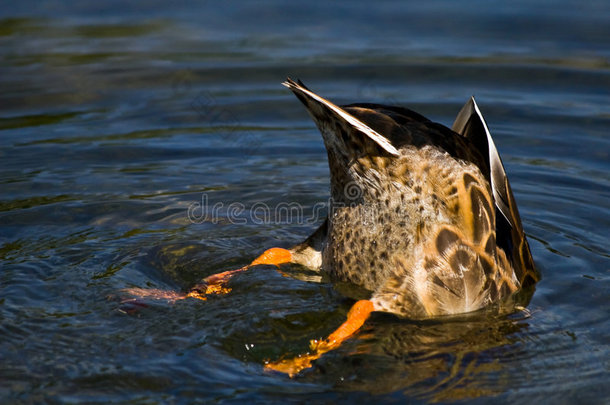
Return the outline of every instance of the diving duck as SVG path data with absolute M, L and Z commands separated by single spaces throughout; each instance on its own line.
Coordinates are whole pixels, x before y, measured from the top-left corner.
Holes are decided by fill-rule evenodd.
M 269 363 L 265 367 L 293 375 L 311 366 L 311 362 L 354 335 L 374 310 L 412 319 L 422 319 L 467 313 L 507 302 L 520 291 L 532 287 L 539 280 L 505 170 L 482 114 L 473 97 L 464 105 L 450 129 L 406 108 L 366 103 L 338 106 L 314 93 L 301 82 L 288 79 L 284 83 L 305 106 L 321 133 L 328 154 L 331 196 L 328 216 L 321 226 L 304 242 L 289 249 L 273 248 L 266 251 L 248 266 L 208 277 L 187 294 L 167 298 L 174 299 L 189 297 L 204 299 L 209 295 L 227 292 L 226 283 L 235 274 L 261 264 L 296 263 L 327 274 L 331 280 L 354 284 L 369 292 L 370 296 L 355 303 L 343 324 L 326 339 L 312 342 L 308 354 Z

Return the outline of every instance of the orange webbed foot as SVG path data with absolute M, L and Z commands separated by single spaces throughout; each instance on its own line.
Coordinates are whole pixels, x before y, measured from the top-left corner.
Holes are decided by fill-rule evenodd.
M 258 265 L 274 265 L 279 267 L 280 264 L 291 262 L 292 256 L 291 251 L 281 248 L 272 248 L 267 250 L 248 265 L 241 268 L 211 275 L 207 277 L 200 283 L 199 283 L 187 293 L 155 289 L 130 288 L 122 290 L 137 298 L 166 300 L 172 303 L 187 298 L 194 298 L 206 301 L 209 295 L 214 295 L 227 294 L 232 290 L 225 286 L 233 276 L 247 270 L 251 267 Z
M 271 370 L 279 372 L 286 374 L 291 378 L 303 370 L 312 367 L 312 361 L 317 359 L 322 355 L 318 353 L 308 353 L 289 359 L 285 359 L 274 362 L 268 363 L 264 366 L 266 370 Z
M 245 271 L 252 267 L 259 265 L 273 265 L 278 266 L 291 261 L 292 255 L 290 251 L 282 248 L 272 248 L 267 250 L 248 265 L 241 268 L 211 275 L 205 278 L 202 283 L 197 284 L 187 295 L 194 298 L 203 299 L 208 295 L 215 294 L 226 294 L 232 290 L 224 285 L 235 275 Z
M 234 274 L 247 270 L 247 266 L 242 268 L 214 274 L 205 278 L 202 282 L 195 285 L 186 295 L 189 297 L 202 300 L 206 300 L 208 295 L 217 295 L 230 293 L 231 289 L 225 286 L 226 284 Z
M 374 310 L 374 303 L 368 300 L 360 300 L 353 305 L 348 314 L 347 320 L 334 332 L 326 339 L 319 341 L 314 339 L 310 343 L 310 347 L 311 351 L 306 354 L 300 355 L 291 359 L 285 359 L 265 364 L 265 369 L 277 371 L 287 374 L 292 378 L 301 371 L 312 366 L 312 361 L 316 360 L 326 353 L 337 348 L 346 340 L 356 333 Z
M 168 290 L 155 289 L 133 288 L 122 289 L 122 291 L 133 296 L 137 298 L 167 300 L 173 303 L 178 300 L 184 299 L 188 297 L 186 294 L 179 292 Z

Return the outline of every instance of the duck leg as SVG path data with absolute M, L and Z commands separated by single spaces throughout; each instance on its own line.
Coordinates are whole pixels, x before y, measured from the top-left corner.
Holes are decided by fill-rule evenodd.
M 202 282 L 197 284 L 187 293 L 156 289 L 131 288 L 125 289 L 123 291 L 138 298 L 163 299 L 173 302 L 183 299 L 190 298 L 196 298 L 202 300 L 206 300 L 208 295 L 215 294 L 224 294 L 231 291 L 224 285 L 235 275 L 258 265 L 274 265 L 279 267 L 280 264 L 288 263 L 292 261 L 292 254 L 290 250 L 279 248 L 272 248 L 267 250 L 248 265 L 235 270 L 231 270 L 211 275 L 205 278 Z
M 368 300 L 360 300 L 353 305 L 348 314 L 347 319 L 343 324 L 324 340 L 311 340 L 310 345 L 311 351 L 306 354 L 300 355 L 294 358 L 281 360 L 276 362 L 266 364 L 264 368 L 285 373 L 292 377 L 301 371 L 312 366 L 312 361 L 316 360 L 326 353 L 337 348 L 346 340 L 355 334 L 361 327 L 375 309 L 372 301 Z
M 214 294 L 222 294 L 230 292 L 229 288 L 225 287 L 226 283 L 235 275 L 258 265 L 274 265 L 278 267 L 282 264 L 291 262 L 293 256 L 290 250 L 279 248 L 272 248 L 267 250 L 248 265 L 237 269 L 211 275 L 207 277 L 200 283 L 194 286 L 183 298 L 189 297 L 206 300 L 207 295 Z
M 241 268 L 210 275 L 187 292 L 180 292 L 156 289 L 130 288 L 123 291 L 137 298 L 164 299 L 172 302 L 188 298 L 195 298 L 206 301 L 208 295 L 215 294 L 224 294 L 231 291 L 226 286 L 227 282 L 235 275 L 258 265 L 272 265 L 279 266 L 286 263 L 293 263 L 302 265 L 312 270 L 317 271 L 321 270 L 322 256 L 321 252 L 326 240 L 327 220 L 325 220 L 319 228 L 302 243 L 289 249 L 277 248 L 268 249 L 249 264 Z
M 209 276 L 190 290 L 187 294 L 184 294 L 184 298 L 190 297 L 205 300 L 207 295 L 228 293 L 230 290 L 225 286 L 229 279 L 235 275 L 257 265 L 274 265 L 279 268 L 280 264 L 291 263 L 299 264 L 312 270 L 318 271 L 321 269 L 322 257 L 321 252 L 326 240 L 327 226 L 328 220 L 325 220 L 318 229 L 303 242 L 289 249 L 277 248 L 272 248 L 267 250 L 248 265 L 241 268 L 220 273 Z

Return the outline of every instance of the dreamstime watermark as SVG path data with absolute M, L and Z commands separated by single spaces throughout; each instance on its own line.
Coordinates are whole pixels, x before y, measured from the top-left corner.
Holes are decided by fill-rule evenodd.
M 234 202 L 228 203 L 220 202 L 210 203 L 208 194 L 203 193 L 200 200 L 190 204 L 187 209 L 187 216 L 190 222 L 194 224 L 227 222 L 232 224 L 243 225 L 251 223 L 259 225 L 268 224 L 287 224 L 308 225 L 312 226 L 319 223 L 328 216 L 333 216 L 344 208 L 349 208 L 351 221 L 360 221 L 364 224 L 374 226 L 380 219 L 380 206 L 376 204 L 364 204 L 362 198 L 362 190 L 357 184 L 349 182 L 344 188 L 341 201 L 331 198 L 324 202 L 319 202 L 310 207 L 296 202 L 281 202 L 275 205 L 271 205 L 263 202 L 257 202 L 247 205 L 241 202 Z
M 245 125 L 234 111 L 230 104 L 223 104 L 222 99 L 217 98 L 213 90 L 201 87 L 198 83 L 201 79 L 191 70 L 182 70 L 175 73 L 171 80 L 172 96 L 179 99 L 185 99 L 191 111 L 195 113 L 206 125 L 211 131 L 220 135 L 226 148 L 234 148 L 239 156 L 244 157 L 251 156 L 259 151 L 263 143 L 262 139 L 253 131 L 251 126 Z M 398 104 L 396 99 L 383 84 L 382 77 L 372 73 L 357 88 L 355 99 L 360 97 L 364 101 L 379 101 L 393 105 Z
M 221 202 L 210 204 L 208 198 L 208 194 L 201 194 L 201 200 L 190 204 L 187 210 L 187 215 L 190 222 L 196 224 L 207 222 L 213 223 L 226 222 L 233 224 L 243 225 L 249 223 L 260 225 L 265 224 L 286 224 L 313 225 L 325 218 L 331 204 L 323 202 L 317 203 L 312 207 L 308 207 L 296 202 L 281 202 L 273 206 L 260 201 L 250 205 L 239 202 L 232 202 L 228 204 Z
M 356 89 L 356 98 L 359 98 L 358 102 L 373 102 L 393 106 L 401 106 L 400 100 L 396 97 L 395 88 L 392 86 L 386 86 L 382 85 L 384 76 L 376 74 L 371 74 L 364 79 Z
M 344 186 L 342 199 L 317 203 L 312 206 L 304 206 L 297 202 L 281 202 L 274 206 L 259 201 L 249 205 L 239 202 L 224 203 L 220 201 L 210 205 L 208 194 L 202 194 L 200 200 L 188 205 L 187 216 L 190 222 L 194 224 L 228 222 L 234 224 L 297 224 L 314 225 L 341 208 L 350 207 L 352 213 L 361 214 L 362 221 L 373 224 L 379 219 L 379 206 L 361 204 L 362 190 L 356 183 L 350 182 Z M 228 106 L 223 105 L 210 90 L 197 90 L 194 85 L 197 81 L 197 75 L 188 70 L 177 72 L 173 77 L 171 86 L 174 97 L 186 99 L 191 110 L 212 129 L 222 135 L 226 146 L 237 149 L 239 156 L 247 157 L 255 153 L 261 146 L 262 141 L 243 124 Z M 375 74 L 365 80 L 357 89 L 358 97 L 365 98 L 377 98 L 381 92 L 379 79 Z M 391 96 L 383 98 L 385 102 L 395 104 L 396 100 Z
M 190 108 L 194 112 L 205 122 L 207 126 L 214 129 L 223 135 L 223 140 L 227 147 L 232 147 L 237 148 L 240 156 L 247 157 L 255 153 L 260 147 L 262 142 L 256 135 L 251 132 L 229 108 L 222 105 L 213 94 L 210 90 L 193 90 L 193 84 L 196 80 L 196 76 L 191 71 L 180 71 L 175 74 L 171 86 L 174 96 L 188 99 Z

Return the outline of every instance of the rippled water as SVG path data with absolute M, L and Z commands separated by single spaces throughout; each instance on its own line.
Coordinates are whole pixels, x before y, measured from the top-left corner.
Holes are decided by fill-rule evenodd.
M 602 403 L 610 396 L 609 302 L 610 158 L 610 8 L 606 1 L 562 2 L 512 2 L 500 7 L 484 1 L 411 4 L 372 2 L 287 4 L 276 2 L 129 3 L 116 2 L 21 2 L 0 8 L 0 398 L 6 403 L 71 402 L 338 402 L 450 402 L 466 398 L 482 403 L 512 402 Z M 304 351 L 310 339 L 327 335 L 342 322 L 351 302 L 329 283 L 308 283 L 306 271 L 286 266 L 282 274 L 270 268 L 244 273 L 231 281 L 232 294 L 206 301 L 122 303 L 121 289 L 128 287 L 183 289 L 212 273 L 242 266 L 269 246 L 290 246 L 307 236 L 322 217 L 318 210 L 328 197 L 328 168 L 321 138 L 297 99 L 279 84 L 287 76 L 303 79 L 311 88 L 337 102 L 367 101 L 406 105 L 448 126 L 468 96 L 475 95 L 492 131 L 510 177 L 535 260 L 543 277 L 527 310 L 507 317 L 474 316 L 447 322 L 409 322 L 376 313 L 358 336 L 316 362 L 313 369 L 294 379 L 263 372 L 263 361 Z M 274 210 L 290 203 L 301 208 L 291 219 Z

